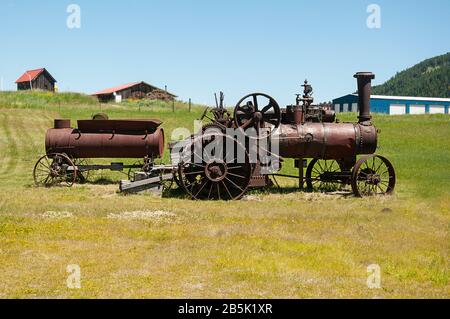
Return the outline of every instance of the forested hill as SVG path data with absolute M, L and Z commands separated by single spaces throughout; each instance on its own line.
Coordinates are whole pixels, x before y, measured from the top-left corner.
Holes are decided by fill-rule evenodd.
M 372 90 L 372 94 L 377 95 L 411 96 L 435 97 L 450 98 L 450 51 L 448 53 L 425 60 L 403 71 L 399 72 L 393 77 L 382 85 L 374 86 Z

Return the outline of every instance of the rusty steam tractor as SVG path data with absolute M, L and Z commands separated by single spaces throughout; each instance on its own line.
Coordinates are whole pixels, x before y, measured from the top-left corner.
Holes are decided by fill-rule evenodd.
M 171 185 L 173 181 L 193 199 L 213 199 L 230 200 L 239 199 L 251 188 L 273 185 L 271 177 L 282 176 L 298 179 L 300 189 L 306 185 L 307 190 L 335 191 L 348 184 L 356 196 L 382 195 L 392 193 L 395 186 L 395 174 L 393 166 L 385 157 L 376 154 L 378 129 L 373 125 L 370 113 L 370 100 L 371 84 L 374 74 L 369 72 L 358 72 L 353 76 L 357 79 L 359 116 L 357 123 L 340 123 L 332 110 L 313 104 L 312 87 L 305 81 L 303 95 L 298 94 L 294 105 L 281 109 L 275 99 L 264 93 L 252 93 L 242 98 L 236 105 L 232 115 L 223 105 L 223 93 L 215 108 L 205 110 L 201 119 L 211 120 L 200 131 L 181 142 L 171 143 L 170 147 L 172 163 L 168 165 L 156 164 L 155 159 L 162 157 L 164 149 L 164 134 L 159 120 L 111 120 L 104 118 L 78 121 L 78 128 L 71 128 L 69 120 L 55 120 L 55 126 L 47 131 L 45 140 L 46 154 L 37 161 L 33 172 L 34 180 L 37 185 L 49 186 L 62 183 L 70 186 L 77 181 L 83 181 L 89 171 L 98 169 L 129 170 L 129 180 L 120 182 L 120 191 L 125 192 L 137 192 L 149 188 Z M 83 161 L 87 158 L 140 158 L 142 163 L 130 165 L 115 163 L 108 165 L 88 165 Z M 294 158 L 299 175 L 286 175 L 278 173 L 285 158 Z M 252 156 L 254 147 L 264 149 L 263 155 Z M 303 175 L 306 159 L 311 159 Z M 244 135 L 243 140 L 237 137 L 239 131 Z

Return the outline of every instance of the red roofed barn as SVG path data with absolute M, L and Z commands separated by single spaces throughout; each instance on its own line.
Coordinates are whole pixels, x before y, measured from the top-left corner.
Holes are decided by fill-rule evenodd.
M 167 101 L 171 101 L 175 99 L 176 95 L 160 89 L 144 82 L 135 82 L 126 84 L 99 91 L 91 95 L 97 96 L 100 102 L 107 102 L 111 100 L 115 100 L 116 102 L 120 102 L 122 100 L 131 98 L 140 99 L 144 98 L 165 100 Z
M 17 90 L 24 90 L 37 89 L 50 91 L 55 92 L 55 83 L 57 82 L 45 68 L 30 70 L 26 72 L 16 80 L 17 86 Z

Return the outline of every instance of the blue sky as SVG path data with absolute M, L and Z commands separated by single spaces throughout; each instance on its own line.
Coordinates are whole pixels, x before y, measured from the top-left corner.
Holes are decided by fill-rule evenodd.
M 163 88 L 165 84 L 184 101 L 191 97 L 195 102 L 213 104 L 213 92 L 224 90 L 227 105 L 232 105 L 242 96 L 250 92 L 261 91 L 270 94 L 282 105 L 292 103 L 304 79 L 308 78 L 314 87 L 316 102 L 328 100 L 355 91 L 356 83 L 352 76 L 357 71 L 373 71 L 376 75 L 375 83 L 382 83 L 397 72 L 427 58 L 450 52 L 450 0 L 411 1 L 401 0 L 292 1 L 284 0 L 229 0 L 225 1 L 183 0 L 120 0 L 22 1 L 0 0 L 0 76 L 5 90 L 15 90 L 14 81 L 27 69 L 46 67 L 58 81 L 60 91 L 78 91 L 88 93 L 119 84 L 142 80 Z M 381 7 L 381 29 L 369 29 L 366 24 L 367 6 L 373 2 Z M 67 7 L 72 2 L 81 7 L 81 29 L 70 29 L 66 27 Z

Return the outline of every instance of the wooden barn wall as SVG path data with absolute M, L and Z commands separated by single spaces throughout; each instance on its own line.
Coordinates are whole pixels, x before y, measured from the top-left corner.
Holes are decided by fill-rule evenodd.
M 54 91 L 54 83 L 45 73 L 41 73 L 33 83 L 33 87 L 37 89 L 45 90 L 50 91 Z
M 55 89 L 54 83 L 50 77 L 45 73 L 41 73 L 36 79 L 32 81 L 32 85 L 33 89 L 37 89 L 50 91 L 54 91 Z M 30 89 L 30 85 L 29 81 L 25 82 L 19 83 L 17 85 L 18 90 L 28 90 Z
M 102 95 L 97 95 L 97 97 L 99 101 L 99 102 L 103 103 L 107 103 L 109 101 L 114 100 L 114 95 L 112 94 L 104 94 Z
M 156 89 L 154 87 L 144 84 L 140 83 L 140 84 L 134 86 L 117 92 L 117 94 L 122 96 L 122 100 L 133 98 L 139 98 L 139 95 L 142 95 L 144 98 L 146 94 Z M 102 95 L 97 95 L 98 100 L 103 103 L 110 101 L 115 99 L 113 94 L 104 94 Z M 168 100 L 173 100 L 174 98 L 173 96 L 167 93 Z
M 152 87 L 149 86 L 141 83 L 141 84 L 131 87 L 119 92 L 120 95 L 122 95 L 122 99 L 126 99 L 134 97 L 133 96 L 133 94 L 140 93 L 144 94 L 144 95 L 152 91 Z
M 135 97 L 136 99 L 136 93 L 140 93 L 144 95 L 144 96 L 148 93 L 149 93 L 155 89 L 154 87 L 141 83 L 140 84 L 126 89 L 119 92 L 118 92 L 122 97 L 122 99 L 127 99 Z M 171 101 L 173 98 L 170 94 L 166 94 Z
M 20 82 L 22 83 L 17 83 L 17 86 L 18 90 L 29 90 L 30 88 L 30 83 L 28 82 Z

